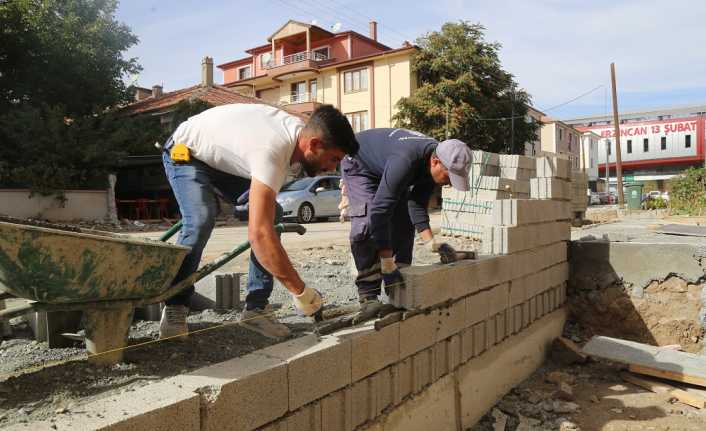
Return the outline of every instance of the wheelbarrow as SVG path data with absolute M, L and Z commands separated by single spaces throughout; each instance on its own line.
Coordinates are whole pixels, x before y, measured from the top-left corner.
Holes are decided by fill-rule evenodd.
M 33 311 L 83 311 L 86 340 L 89 362 L 105 365 L 112 365 L 122 360 L 135 307 L 139 307 L 161 302 L 210 274 L 250 248 L 247 241 L 202 267 L 181 282 L 171 283 L 190 248 L 165 242 L 181 229 L 181 222 L 175 223 L 159 240 L 139 239 L 116 234 L 52 226 L 48 227 L 0 221 L 0 289 L 5 291 L 0 298 L 14 297 L 31 300 L 25 305 L 0 311 L 0 320 Z M 299 224 L 283 223 L 274 226 L 279 233 L 294 232 L 303 235 L 307 230 Z

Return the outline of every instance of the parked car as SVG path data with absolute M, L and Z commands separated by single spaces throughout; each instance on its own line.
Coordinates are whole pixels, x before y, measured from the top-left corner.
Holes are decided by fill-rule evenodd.
M 320 218 L 339 216 L 338 206 L 341 199 L 341 192 L 339 186 L 340 176 L 319 176 L 299 179 L 290 182 L 284 185 L 277 196 L 277 202 L 284 208 L 284 219 L 295 219 L 300 223 L 308 223 Z
M 600 204 L 609 204 L 613 203 L 613 198 L 611 194 L 607 192 L 600 192 L 598 193 Z
M 662 195 L 660 191 L 653 190 L 648 193 L 648 199 L 655 199 L 661 197 L 661 195 Z
M 670 198 L 669 192 L 667 191 L 666 191 L 661 194 L 661 198 L 666 201 L 669 202 Z
M 600 205 L 601 203 L 601 201 L 599 193 L 593 192 L 591 192 L 589 196 L 589 200 L 588 204 L 591 205 Z

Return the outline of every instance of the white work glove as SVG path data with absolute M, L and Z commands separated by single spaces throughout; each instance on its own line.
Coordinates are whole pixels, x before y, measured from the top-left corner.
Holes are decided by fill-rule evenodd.
M 295 306 L 300 312 L 306 316 L 311 316 L 317 312 L 322 307 L 323 301 L 320 293 L 316 290 L 306 286 L 300 295 L 293 295 L 293 302 Z

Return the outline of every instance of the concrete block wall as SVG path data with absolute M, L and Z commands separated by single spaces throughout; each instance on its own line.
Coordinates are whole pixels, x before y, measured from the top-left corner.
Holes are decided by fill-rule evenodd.
M 588 174 L 582 171 L 574 170 L 576 171 L 572 171 L 571 190 L 571 208 L 574 213 L 582 213 L 586 211 L 588 202 L 587 189 L 588 191 Z

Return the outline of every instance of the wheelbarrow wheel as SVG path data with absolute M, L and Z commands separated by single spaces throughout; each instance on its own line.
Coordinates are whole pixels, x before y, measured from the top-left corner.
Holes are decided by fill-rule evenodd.
M 315 212 L 313 207 L 310 203 L 306 202 L 299 207 L 298 213 L 298 219 L 299 223 L 308 223 L 312 222 L 315 218 Z

